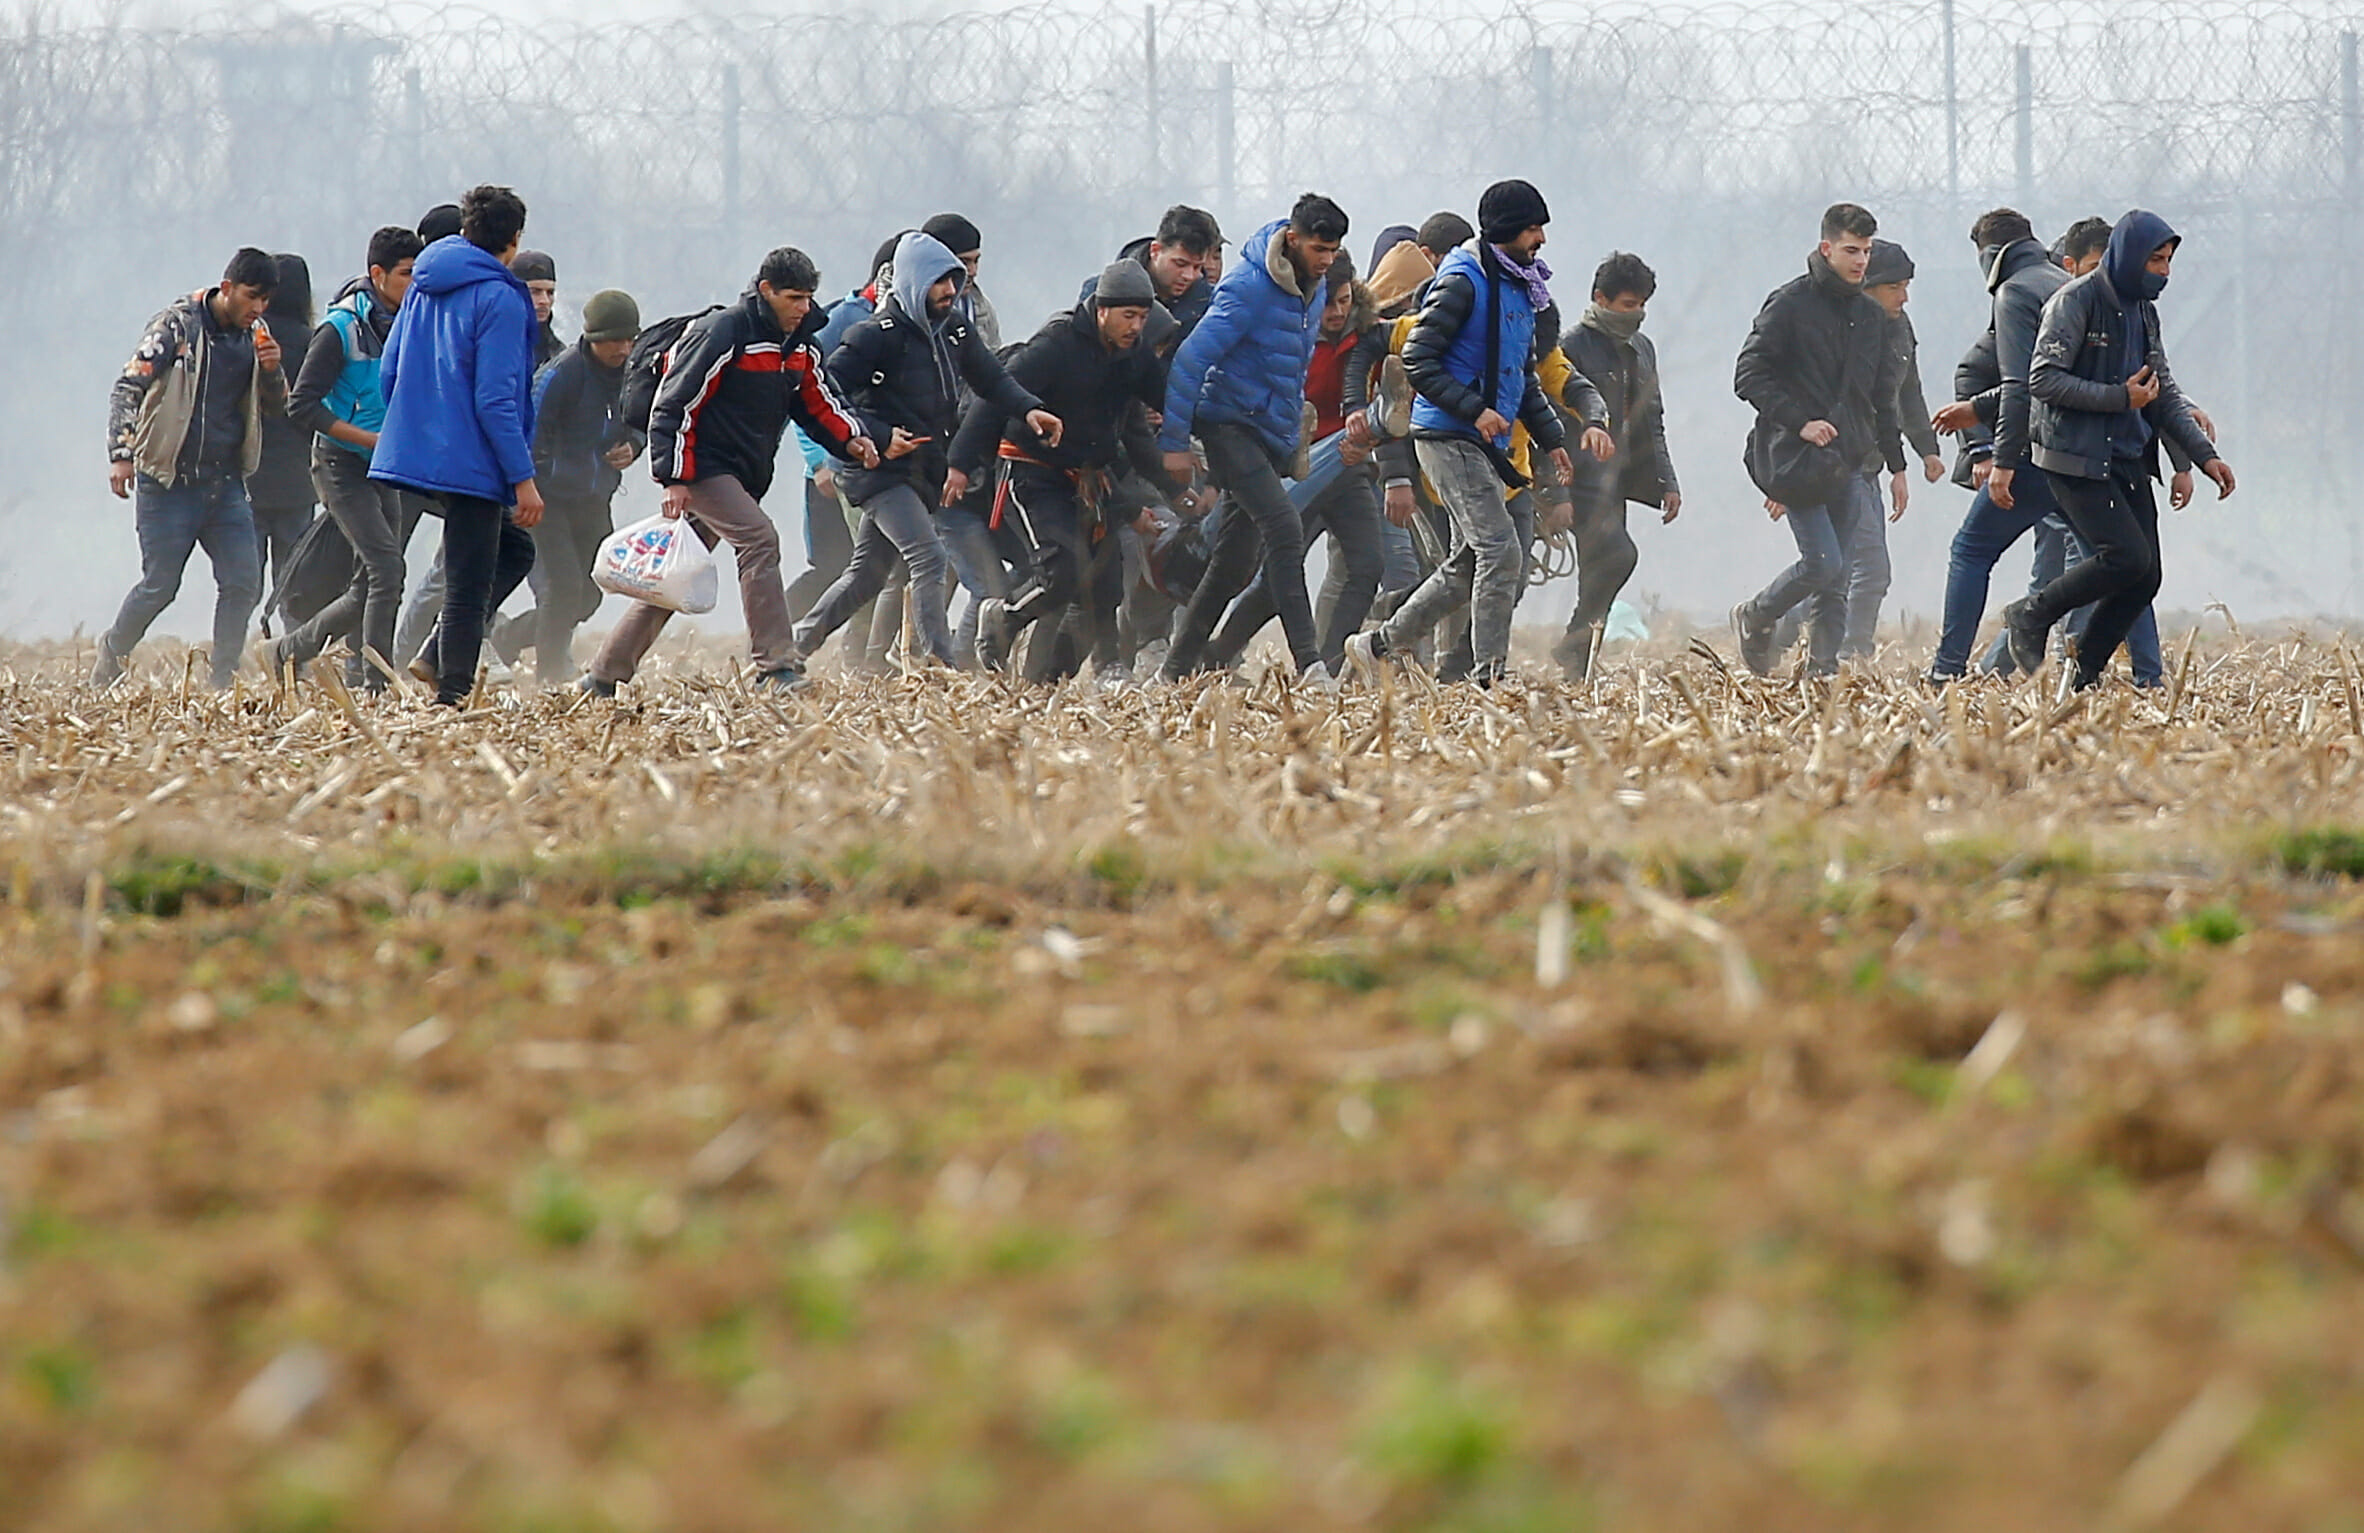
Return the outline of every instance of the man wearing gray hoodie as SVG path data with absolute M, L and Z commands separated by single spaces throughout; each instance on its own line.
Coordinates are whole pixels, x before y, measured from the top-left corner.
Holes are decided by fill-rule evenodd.
M 947 667 L 957 663 L 943 596 L 949 561 L 932 513 L 968 492 L 968 476 L 949 462 L 950 439 L 959 422 L 960 384 L 1004 417 L 1019 417 L 1049 447 L 1057 447 L 1063 425 L 1036 397 L 1018 384 L 978 333 L 974 319 L 959 301 L 968 274 L 961 261 L 934 236 L 913 232 L 898 243 L 892 262 L 892 289 L 875 314 L 851 327 L 827 363 L 830 378 L 864 420 L 887 433 L 878 465 L 841 474 L 843 489 L 861 513 L 851 563 L 795 629 L 789 667 L 799 677 L 808 658 L 860 608 L 878 594 L 898 560 L 907 570 L 923 647 Z

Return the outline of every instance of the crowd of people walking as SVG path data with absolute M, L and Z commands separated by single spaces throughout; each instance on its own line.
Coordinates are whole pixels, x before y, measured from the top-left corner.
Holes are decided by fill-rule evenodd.
M 1576 606 L 1551 655 L 1568 680 L 1589 676 L 1615 603 L 1639 563 L 1627 508 L 1681 515 L 1657 353 L 1643 327 L 1658 278 L 1640 255 L 1608 252 L 1579 291 L 1555 293 L 1548 204 L 1536 186 L 1510 179 L 1486 188 L 1473 211 L 1384 228 L 1358 267 L 1345 209 L 1313 192 L 1231 248 L 1213 215 L 1179 205 L 1083 284 L 1073 307 L 1009 344 L 980 282 L 981 228 L 952 212 L 888 237 L 853 290 L 827 305 L 814 261 L 792 246 L 770 251 L 735 301 L 649 323 L 624 291 L 592 295 L 571 345 L 556 332 L 557 262 L 524 244 L 525 201 L 494 185 L 369 236 L 362 266 L 316 315 L 306 262 L 241 248 L 215 284 L 155 316 L 113 389 L 110 486 L 135 502 L 142 573 L 99 643 L 91 683 L 114 684 L 202 546 L 216 577 L 210 680 L 231 686 L 262 608 L 261 669 L 283 679 L 333 651 L 351 690 L 382 693 L 407 665 L 448 706 L 475 696 L 487 649 L 505 667 L 533 650 L 539 681 L 609 697 L 634 678 L 672 611 L 633 600 L 584 666 L 574 644 L 603 598 L 593 578 L 625 476 L 645 459 L 663 515 L 736 562 L 754 687 L 798 689 L 832 637 L 850 666 L 986 668 L 1042 684 L 1080 675 L 1111 686 L 1229 667 L 1275 619 L 1297 687 L 1324 690 L 1404 664 L 1484 687 L 1509 673 L 1512 622 L 1546 544 L 1573 551 Z M 2006 608 L 1982 670 L 2036 672 L 2065 624 L 2074 685 L 2093 686 L 2125 646 L 2137 684 L 2159 681 L 2157 499 L 2164 453 L 2173 504 L 2190 500 L 2195 469 L 2229 496 L 2235 477 L 2168 365 L 2156 312 L 2180 239 L 2156 213 L 2079 221 L 2048 246 L 2018 211 L 1992 209 L 1968 233 L 1993 306 L 1941 409 L 1926 405 L 1908 302 L 1916 265 L 1860 205 L 1828 208 L 1803 272 L 1770 294 L 1739 351 L 1733 387 L 1756 414 L 1744 456 L 1767 513 L 1793 533 L 1799 557 L 1730 617 L 1742 661 L 1769 675 L 1800 642 L 1808 677 L 1872 656 L 1892 575 L 1885 531 L 1920 479 L 1946 478 L 1941 436 L 1959 441 L 1955 480 L 1975 492 L 1950 555 L 1932 684 L 1966 676 L 1998 557 L 2034 533 L 2036 585 Z M 791 586 L 768 496 L 787 437 L 800 451 L 808 571 Z M 442 526 L 435 567 L 405 607 L 406 549 L 422 521 Z M 1307 578 L 1317 539 L 1329 550 L 1320 591 Z M 531 609 L 499 615 L 521 585 Z

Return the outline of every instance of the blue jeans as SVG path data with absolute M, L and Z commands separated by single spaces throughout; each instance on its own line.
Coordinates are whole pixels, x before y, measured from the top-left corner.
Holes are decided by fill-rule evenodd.
M 1751 627 L 1770 628 L 1799 603 L 1808 603 L 1809 671 L 1817 675 L 1834 673 L 1846 630 L 1850 569 L 1849 550 L 1861 537 L 1860 520 L 1881 516 L 1876 479 L 1868 475 L 1855 475 L 1840 498 L 1818 507 L 1790 507 L 1784 518 L 1799 549 L 1799 558 L 1746 606 Z
M 242 480 L 232 477 L 180 482 L 168 487 L 143 475 L 136 480 L 135 517 L 142 562 L 142 576 L 127 595 L 104 642 L 116 658 L 128 657 L 154 622 L 176 599 L 191 551 L 202 545 L 212 566 L 217 590 L 212 634 L 211 681 L 217 689 L 230 685 L 241 659 L 250 619 L 261 598 L 262 562 L 250 505 Z
M 1983 487 L 1977 492 L 1951 545 L 1940 635 L 1930 674 L 1943 679 L 1959 678 L 1965 673 L 1978 626 L 1987 610 L 1992 569 L 2003 553 L 2024 536 L 2056 516 L 2057 508 L 2046 475 L 2031 468 L 2013 474 L 2014 506 L 2008 509 L 1999 506 Z M 2039 578 L 2045 578 L 2047 548 L 2040 534 L 2036 560 Z M 2061 564 L 2050 565 L 2050 577 L 2057 577 Z

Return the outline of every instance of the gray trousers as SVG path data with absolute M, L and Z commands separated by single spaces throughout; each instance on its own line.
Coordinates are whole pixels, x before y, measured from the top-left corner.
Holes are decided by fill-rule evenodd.
M 1468 605 L 1473 677 L 1488 680 L 1506 670 L 1513 614 L 1524 582 L 1526 545 L 1509 507 L 1504 485 L 1490 458 L 1476 442 L 1457 439 L 1420 439 L 1414 444 L 1418 462 L 1449 516 L 1452 538 L 1446 562 L 1424 580 L 1380 631 L 1387 647 L 1409 647 L 1461 605 Z
M 853 555 L 845 571 L 793 630 L 794 652 L 806 658 L 887 586 L 889 574 L 899 565 L 908 572 L 907 600 L 912 604 L 924 651 L 948 666 L 957 664 L 942 596 L 950 562 L 932 513 L 916 488 L 901 482 L 877 492 L 861 504 L 862 516 L 855 535 Z
M 314 441 L 311 476 L 327 513 L 350 543 L 359 565 L 353 586 L 286 637 L 287 658 L 301 666 L 339 639 L 353 639 L 356 665 L 348 668 L 348 675 L 370 689 L 383 689 L 388 679 L 361 658 L 370 646 L 394 665 L 395 631 L 405 577 L 404 547 L 418 514 L 396 486 L 368 478 L 369 458 L 323 439 Z
M 728 541 L 735 557 L 754 666 L 765 673 L 785 667 L 793 657 L 777 527 L 736 477 L 724 475 L 690 484 L 688 520 L 709 549 Z M 610 683 L 629 680 L 674 613 L 649 603 L 632 602 L 587 669 L 590 676 Z

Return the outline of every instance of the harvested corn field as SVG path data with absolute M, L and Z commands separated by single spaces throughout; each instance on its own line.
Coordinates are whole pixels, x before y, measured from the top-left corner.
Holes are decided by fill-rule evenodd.
M 2364 713 L 2341 639 L 2177 644 L 2164 693 L 1913 686 L 1901 663 L 1823 688 L 1740 675 L 1706 645 L 1619 658 L 1596 682 L 1292 694 L 1278 679 L 1099 694 L 952 677 L 836 681 L 768 698 L 681 654 L 617 703 L 495 694 L 464 716 L 305 685 L 203 694 L 168 663 L 103 697 L 71 684 L 75 656 L 17 648 L 0 665 L 0 1526 L 30 1529 L 1614 1530 L 2211 1528 L 2326 1533 L 2364 1526 Z

